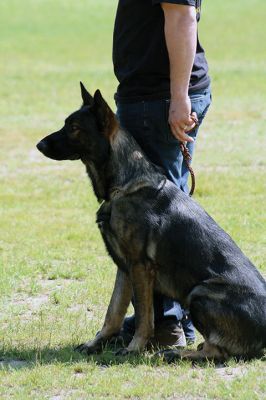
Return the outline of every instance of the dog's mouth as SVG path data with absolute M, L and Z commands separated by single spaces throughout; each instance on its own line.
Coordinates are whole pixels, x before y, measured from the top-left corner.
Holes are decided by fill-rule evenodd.
M 36 146 L 39 151 L 47 157 L 58 161 L 65 160 L 77 160 L 81 158 L 80 154 L 76 153 L 70 154 L 66 152 L 65 153 L 65 154 L 60 153 L 56 153 L 50 149 L 50 148 L 45 141 L 40 141 Z
M 69 160 L 77 160 L 81 158 L 81 156 L 77 153 L 72 155 L 69 157 Z

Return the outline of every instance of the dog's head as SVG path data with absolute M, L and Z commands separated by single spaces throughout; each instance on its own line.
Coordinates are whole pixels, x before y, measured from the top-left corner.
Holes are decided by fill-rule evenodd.
M 63 128 L 43 138 L 37 145 L 38 150 L 48 157 L 55 160 L 74 160 L 79 159 L 91 161 L 97 164 L 101 163 L 106 157 L 108 153 L 110 140 L 118 128 L 118 124 L 114 114 L 103 98 L 98 89 L 92 97 L 81 82 L 81 95 L 83 100 L 83 104 L 80 109 L 76 111 L 66 118 Z

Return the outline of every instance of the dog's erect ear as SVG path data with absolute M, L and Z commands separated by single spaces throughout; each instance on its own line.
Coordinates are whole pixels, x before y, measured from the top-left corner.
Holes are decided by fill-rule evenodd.
M 81 91 L 81 95 L 83 100 L 83 105 L 86 106 L 91 106 L 93 103 L 93 98 L 86 89 L 82 82 L 80 82 Z
M 106 102 L 103 98 L 99 89 L 97 89 L 94 95 L 94 107 L 93 107 L 97 120 L 104 122 L 104 121 L 106 118 L 106 114 L 109 114 L 107 113 L 112 112 L 110 108 Z
M 100 90 L 96 90 L 94 97 L 93 108 L 94 114 L 96 117 L 98 126 L 101 132 L 102 132 L 108 137 L 112 136 L 112 135 L 115 131 L 118 126 L 118 124 L 115 116 L 113 112 L 106 102 L 103 98 L 101 94 Z

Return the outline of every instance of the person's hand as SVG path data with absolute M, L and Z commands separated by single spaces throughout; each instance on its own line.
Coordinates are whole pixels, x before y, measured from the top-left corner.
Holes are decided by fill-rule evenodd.
M 181 142 L 192 142 L 195 140 L 185 133 L 192 130 L 196 126 L 194 119 L 191 117 L 197 118 L 196 112 L 191 114 L 191 104 L 190 100 L 188 96 L 177 98 L 172 98 L 170 104 L 168 121 L 173 135 Z

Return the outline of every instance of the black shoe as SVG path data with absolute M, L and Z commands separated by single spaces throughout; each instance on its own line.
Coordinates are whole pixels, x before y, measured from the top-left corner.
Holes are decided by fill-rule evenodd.
M 149 340 L 148 346 L 161 347 L 169 346 L 184 347 L 187 345 L 185 335 L 182 326 L 181 322 L 173 318 L 166 317 L 160 321 L 155 323 L 154 337 Z M 119 335 L 123 340 L 125 344 L 130 342 L 134 335 L 135 329 L 135 315 L 125 318 L 122 329 Z

